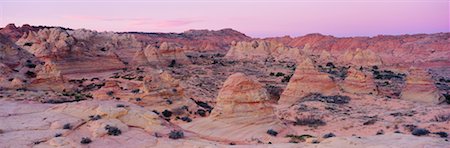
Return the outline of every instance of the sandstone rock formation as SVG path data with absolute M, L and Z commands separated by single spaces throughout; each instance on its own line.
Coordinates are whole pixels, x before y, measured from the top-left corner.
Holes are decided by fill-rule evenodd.
M 301 54 L 300 49 L 296 48 L 291 48 L 284 45 L 280 43 L 274 41 L 254 40 L 250 42 L 243 41 L 241 42 L 232 42 L 230 49 L 225 57 L 230 59 L 241 60 L 264 60 L 273 59 L 279 61 L 295 61 Z
M 80 147 L 84 144 L 79 143 L 83 137 L 88 137 L 93 141 L 89 146 L 104 145 L 114 139 L 114 143 L 109 143 L 109 145 L 122 144 L 143 146 L 156 145 L 156 137 L 152 136 L 156 133 L 162 136 L 167 134 L 175 127 L 169 123 L 163 120 L 153 112 L 145 110 L 135 105 L 124 102 L 104 101 L 90 101 L 57 105 L 23 103 L 17 104 L 2 101 L 0 109 L 9 106 L 10 110 L 1 110 L 0 117 L 3 121 L 0 125 L 2 132 L 0 136 L 0 143 L 6 147 L 27 147 L 31 146 L 42 147 Z M 114 134 L 107 130 L 107 126 L 116 128 Z M 117 107 L 118 103 L 125 107 Z
M 410 70 L 406 80 L 406 85 L 402 90 L 400 98 L 402 99 L 420 102 L 431 103 L 439 103 L 443 101 L 438 89 L 437 89 L 432 80 L 430 75 L 423 69 L 415 67 L 412 67 Z
M 146 47 L 143 51 L 137 51 L 137 52 L 134 56 L 134 63 L 136 63 L 140 65 L 152 65 L 165 66 L 163 67 L 170 66 L 172 67 L 178 64 L 184 65 L 190 63 L 189 59 L 188 59 L 184 53 L 184 49 L 180 44 L 164 42 L 157 46 L 151 45 L 150 45 Z M 144 59 L 145 56 L 146 62 Z
M 216 139 L 250 142 L 252 138 L 256 138 L 262 141 L 275 141 L 276 139 L 265 132 L 270 129 L 281 132 L 286 128 L 277 118 L 274 113 L 274 109 L 269 102 L 268 94 L 262 84 L 258 82 L 253 78 L 247 76 L 241 73 L 237 73 L 232 75 L 226 80 L 217 97 L 217 103 L 210 116 L 204 119 L 198 120 L 183 126 L 186 129 L 201 135 Z
M 2 34 L 6 36 L 14 42 L 18 40 L 23 34 L 28 32 L 31 31 L 35 31 L 40 30 L 38 29 L 43 27 L 41 27 L 31 26 L 27 24 L 25 24 L 20 27 L 18 27 L 14 24 L 9 24 L 3 28 L 0 28 L 0 34 Z
M 370 50 L 363 50 L 359 48 L 358 48 L 354 51 L 348 51 L 343 55 L 341 60 L 340 61 L 340 62 L 345 63 L 349 63 L 353 65 L 360 66 L 378 66 L 383 64 L 381 59 L 377 54 Z
M 334 81 L 330 78 L 328 74 L 320 72 L 315 68 L 314 64 L 311 59 L 306 58 L 302 61 L 298 65 L 293 75 L 285 89 L 280 97 L 279 104 L 284 105 L 290 105 L 294 103 L 304 97 L 312 93 L 320 93 L 324 95 L 332 95 L 338 93 L 338 88 Z
M 41 60 L 47 62 L 52 62 L 58 71 L 63 75 L 69 74 L 98 72 L 116 70 L 124 68 L 124 64 L 114 52 L 107 52 L 105 53 L 99 52 L 86 48 L 87 44 L 73 37 L 67 31 L 60 28 L 52 28 L 48 29 L 42 29 L 37 32 L 30 32 L 17 41 L 17 44 L 31 53 Z
M 347 92 L 355 94 L 371 94 L 376 95 L 377 93 L 377 89 L 375 85 L 375 83 L 372 76 L 354 68 L 350 68 L 347 72 L 347 76 L 343 82 L 339 85 L 345 92 Z
M 189 30 L 182 33 L 142 33 L 132 32 L 131 34 L 135 35 L 138 40 L 144 42 L 152 43 L 153 45 L 157 45 L 157 43 L 167 42 L 171 42 L 178 43 L 183 45 L 187 51 L 224 51 L 228 50 L 232 41 L 243 41 L 250 40 L 251 38 L 242 33 L 232 29 L 222 29 L 217 31 L 211 30 Z

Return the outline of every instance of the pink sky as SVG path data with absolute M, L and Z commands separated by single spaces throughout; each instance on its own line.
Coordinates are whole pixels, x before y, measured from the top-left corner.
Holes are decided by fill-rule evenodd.
M 245 0 L 241 1 L 235 0 L 132 0 L 6 0 L 0 0 L 0 25 L 4 26 L 9 23 L 22 24 L 59 26 L 74 28 L 84 28 L 102 31 L 132 31 L 155 32 L 180 32 L 190 29 L 213 29 L 232 28 L 253 37 L 282 36 L 286 35 L 297 36 L 312 33 L 319 33 L 337 36 L 372 36 L 382 34 L 403 34 L 449 32 L 449 0 Z

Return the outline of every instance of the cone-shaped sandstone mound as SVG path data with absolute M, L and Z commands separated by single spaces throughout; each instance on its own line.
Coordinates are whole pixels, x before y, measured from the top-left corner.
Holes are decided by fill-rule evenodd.
M 419 68 L 414 68 L 414 67 L 410 69 L 409 74 L 406 81 L 406 85 L 403 89 L 400 97 L 402 99 L 420 102 L 435 103 L 439 103 L 441 98 L 439 91 L 434 84 L 432 80 L 430 75 L 424 70 Z
M 277 118 L 274 113 L 274 109 L 269 102 L 268 94 L 262 84 L 257 81 L 256 80 L 241 73 L 237 73 L 232 75 L 226 80 L 217 97 L 217 103 L 210 116 L 201 120 L 197 120 L 184 126 L 185 129 L 195 132 L 201 135 L 216 139 L 239 141 L 251 141 L 252 138 L 256 138 L 262 141 L 275 141 L 274 137 L 267 134 L 267 130 L 272 129 L 279 132 L 286 128 Z
M 296 69 L 293 76 L 290 80 L 285 90 L 280 97 L 279 104 L 284 105 L 290 105 L 302 98 L 312 93 L 320 93 L 324 95 L 332 95 L 338 92 L 338 87 L 329 76 L 328 74 L 320 72 L 315 68 L 313 63 L 311 59 L 307 58 L 299 64 Z
M 340 85 L 342 89 L 346 92 L 357 94 L 377 94 L 377 91 L 376 86 L 373 79 L 372 80 L 372 76 L 368 75 L 361 71 L 354 68 L 350 68 L 347 73 L 347 76 L 341 85 Z

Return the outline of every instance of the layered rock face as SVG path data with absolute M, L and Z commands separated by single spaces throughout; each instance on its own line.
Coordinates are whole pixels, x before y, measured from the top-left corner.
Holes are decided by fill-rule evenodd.
M 184 53 L 184 48 L 180 45 L 181 44 L 164 42 L 157 46 L 152 45 L 148 45 L 143 51 L 139 51 L 135 54 L 134 59 L 134 63 L 138 64 L 139 65 L 151 65 L 168 66 L 172 66 L 172 67 L 178 64 L 185 65 L 190 63 L 189 59 L 188 59 Z
M 373 79 L 373 76 L 366 74 L 363 72 L 354 68 L 350 68 L 347 73 L 347 77 L 345 79 L 340 85 L 341 88 L 346 92 L 352 93 L 355 94 L 371 94 L 376 95 L 377 93 L 377 89 L 375 83 Z
M 314 55 L 324 50 L 328 51 L 337 58 L 349 58 L 345 62 L 351 62 L 350 59 L 362 62 L 353 62 L 356 64 L 367 64 L 371 65 L 380 64 L 380 58 L 383 65 L 413 64 L 426 67 L 433 66 L 433 67 L 447 65 L 450 63 L 445 57 L 449 57 L 450 53 L 449 41 L 450 33 L 438 33 L 428 35 L 424 34 L 393 36 L 382 35 L 373 37 L 358 37 L 340 38 L 318 34 L 311 34 L 304 36 L 292 38 L 291 37 L 269 38 L 267 40 L 277 41 L 289 46 L 297 47 L 309 53 Z M 363 57 L 367 58 L 365 62 Z
M 174 104 L 179 104 L 181 100 L 183 103 L 190 102 L 188 103 L 194 107 L 193 102 L 190 101 L 184 93 L 185 89 L 182 85 L 180 81 L 172 77 L 168 72 L 164 71 L 157 71 L 144 77 L 144 81 L 142 89 L 145 94 L 143 97 L 143 101 L 138 104 L 150 105 L 159 104 L 167 104 L 165 101 L 169 99 Z
M 290 105 L 294 103 L 303 97 L 308 95 L 312 93 L 320 93 L 324 95 L 331 95 L 335 94 L 339 91 L 338 87 L 335 83 L 329 76 L 328 74 L 320 72 L 316 69 L 312 60 L 307 58 L 300 63 L 298 65 L 293 75 L 285 89 L 280 97 L 279 104 L 286 105 Z
M 250 142 L 252 138 L 256 138 L 262 141 L 277 141 L 271 136 L 265 133 L 267 130 L 272 129 L 276 131 L 282 131 L 286 128 L 277 118 L 274 113 L 274 109 L 269 102 L 268 94 L 262 84 L 258 82 L 253 78 L 247 76 L 241 73 L 235 73 L 226 80 L 217 97 L 217 102 L 209 117 L 205 119 L 200 120 L 184 125 L 183 127 L 198 134 L 216 139 Z
M 342 56 L 343 58 L 339 60 L 342 64 L 343 63 L 360 66 L 378 66 L 383 64 L 381 59 L 377 54 L 370 50 L 363 50 L 359 48 L 358 48 L 354 51 L 348 51 Z
M 16 27 L 16 25 L 14 24 L 9 24 L 3 28 L 0 28 L 0 34 L 2 34 L 6 36 L 14 42 L 21 38 L 23 34 L 28 32 L 31 31 L 36 31 L 40 29 L 38 28 L 44 28 L 42 27 L 31 26 L 27 24 L 25 24 L 20 27 Z
M 192 30 L 186 31 L 182 33 L 138 33 L 132 32 L 131 34 L 135 35 L 138 40 L 144 42 L 152 44 L 157 46 L 157 43 L 168 42 L 175 42 L 184 45 L 186 51 L 224 51 L 228 50 L 232 41 L 243 41 L 250 40 L 251 38 L 242 33 L 235 30 L 229 29 L 224 29 L 215 31 L 211 30 Z
M 97 47 L 88 43 L 85 35 L 80 35 L 81 33 L 75 33 L 79 31 L 72 32 L 64 30 L 60 28 L 52 28 L 50 29 L 42 29 L 37 32 L 30 32 L 17 41 L 17 44 L 31 53 L 43 62 L 51 62 L 55 68 L 53 69 L 59 71 L 63 75 L 69 74 L 98 72 L 116 70 L 124 68 L 124 64 L 114 52 L 108 51 L 104 48 L 105 52 L 95 51 L 103 49 L 93 49 Z
M 264 60 L 273 59 L 279 61 L 295 61 L 300 55 L 300 49 L 287 47 L 280 43 L 274 41 L 254 40 L 255 41 L 248 42 L 244 41 L 240 42 L 232 42 L 230 49 L 225 57 L 230 59 L 241 60 Z
M 406 79 L 406 85 L 402 90 L 400 98 L 406 100 L 429 103 L 439 103 L 443 101 L 443 99 L 433 82 L 430 75 L 423 69 L 414 67 L 412 67 L 409 72 L 409 74 Z

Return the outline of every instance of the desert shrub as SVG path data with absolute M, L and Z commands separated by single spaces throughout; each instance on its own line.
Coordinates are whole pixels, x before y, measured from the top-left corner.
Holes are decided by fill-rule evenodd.
M 383 135 L 384 134 L 384 130 L 380 129 L 382 130 L 377 131 L 376 135 Z
M 326 125 L 326 122 L 321 119 L 317 118 L 316 118 L 313 116 L 307 116 L 309 117 L 301 118 L 296 118 L 296 122 L 295 120 L 294 125 L 302 126 L 306 126 L 313 127 L 322 126 Z
M 140 89 L 133 89 L 131 92 L 136 94 L 140 92 Z
M 275 75 L 276 77 L 285 76 L 285 74 L 281 72 L 277 72 Z
M 447 138 L 448 137 L 448 133 L 441 131 L 439 132 L 434 132 L 433 134 L 439 135 L 441 138 Z
M 105 93 L 109 96 L 113 96 L 114 92 L 113 91 L 109 91 Z
M 279 100 L 281 94 L 283 90 L 282 88 L 277 86 L 271 85 L 266 85 L 265 87 L 268 93 L 271 100 Z
M 61 133 L 57 133 L 53 136 L 56 137 L 61 137 L 63 135 Z
M 164 117 L 171 117 L 172 116 L 172 112 L 166 109 L 166 111 L 165 109 L 162 113 Z
M 176 64 L 176 60 L 171 60 L 170 65 L 169 63 L 168 67 L 174 67 Z
M 98 120 L 102 118 L 100 115 L 92 115 L 88 117 L 90 118 L 89 119 L 92 121 Z
M 278 134 L 278 132 L 272 129 L 269 129 L 269 131 L 268 129 L 266 133 L 272 136 L 277 136 Z
M 108 125 L 106 125 L 105 128 L 106 131 L 107 129 L 107 134 L 109 135 L 116 136 L 120 135 L 122 133 L 120 129 L 116 127 Z
M 184 135 L 183 131 L 180 131 L 174 130 L 169 133 L 169 138 L 172 139 L 179 139 L 184 137 Z
M 190 99 L 192 100 L 199 106 L 203 108 L 211 110 L 212 108 L 208 103 L 201 101 L 197 101 L 192 98 Z
M 448 104 L 450 104 L 450 94 L 443 94 L 443 95 L 445 98 L 445 102 Z
M 63 125 L 63 129 L 72 129 L 72 127 L 70 123 L 67 123 Z
M 308 138 L 312 138 L 315 136 L 307 135 L 308 134 L 300 135 L 296 135 L 291 134 L 284 136 L 291 139 L 290 140 L 289 142 L 292 143 L 296 143 L 303 142 Z
M 117 104 L 116 107 L 118 108 L 122 108 L 126 106 L 122 104 L 121 104 Z
M 372 125 L 376 123 L 377 121 L 377 119 L 371 119 L 363 123 L 363 125 Z
M 401 73 L 397 73 L 387 70 L 380 71 L 376 70 L 372 70 L 374 71 L 372 72 L 375 79 L 386 80 L 397 79 L 404 80 L 406 76 L 406 75 Z
M 36 73 L 35 73 L 31 71 L 28 71 L 25 73 L 26 77 L 31 78 L 35 78 L 37 76 Z
M 292 76 L 292 75 L 293 74 L 284 76 L 282 80 L 281 81 L 282 83 L 286 83 L 289 82 Z
M 25 62 L 25 66 L 29 68 L 35 68 L 36 66 L 36 64 L 31 63 L 31 61 L 28 62 L 28 60 L 26 64 Z
M 24 42 L 24 46 L 32 46 L 34 44 L 30 42 L 26 42 L 25 44 Z
M 333 133 L 328 133 L 324 135 L 323 134 L 323 138 L 329 138 L 337 136 Z
M 181 117 L 181 120 L 187 122 L 192 122 L 192 119 L 187 116 L 183 116 L 185 117 Z
M 206 116 L 206 111 L 202 109 L 198 109 L 196 113 L 201 116 L 204 117 Z
M 431 132 L 429 130 L 422 128 L 415 128 L 412 132 L 411 134 L 416 136 L 420 136 L 427 135 Z
M 434 119 L 431 121 L 438 122 L 443 122 L 450 121 L 450 113 L 448 114 L 442 114 L 436 115 Z
M 412 124 L 407 124 L 403 125 L 404 129 L 411 132 L 415 129 L 417 128 L 417 126 Z
M 82 137 L 81 141 L 79 142 L 82 144 L 88 144 L 92 142 L 92 140 L 90 138 L 86 137 Z

